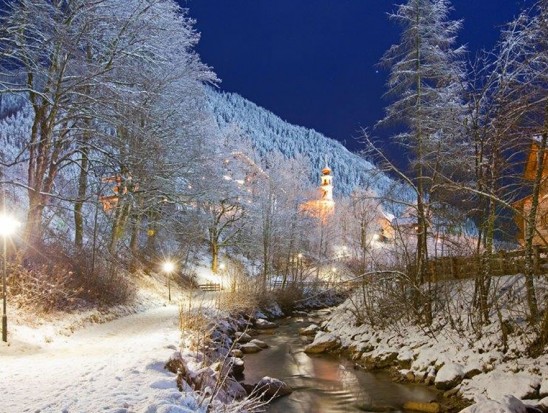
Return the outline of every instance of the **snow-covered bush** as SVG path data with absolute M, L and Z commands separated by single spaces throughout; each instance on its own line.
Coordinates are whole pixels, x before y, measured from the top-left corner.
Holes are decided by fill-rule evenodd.
M 180 351 L 174 353 L 166 365 L 169 370 L 177 374 L 177 381 L 180 391 L 193 391 L 197 396 L 199 406 L 209 411 L 222 412 L 253 412 L 262 411 L 266 403 L 260 390 L 248 392 L 234 377 L 243 369 L 243 362 L 232 355 L 239 341 L 239 337 L 245 337 L 247 334 L 236 334 L 237 331 L 246 331 L 249 322 L 248 318 L 240 311 L 231 316 L 228 311 L 215 309 L 205 304 L 201 305 L 197 303 L 187 309 L 180 308 L 180 324 L 183 335 Z

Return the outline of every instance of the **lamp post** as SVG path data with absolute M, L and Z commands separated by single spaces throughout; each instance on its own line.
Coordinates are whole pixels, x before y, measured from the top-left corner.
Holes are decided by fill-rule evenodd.
M 20 223 L 13 218 L 4 214 L 0 216 L 0 234 L 3 239 L 3 271 L 2 280 L 3 302 L 2 325 L 2 340 L 7 343 L 7 238 L 15 232 Z
M 298 253 L 297 256 L 297 276 L 295 282 L 297 282 L 297 278 L 300 284 L 302 284 L 303 278 L 303 271 L 302 267 L 303 259 L 303 255 L 302 253 Z
M 163 263 L 163 271 L 166 273 L 168 282 L 168 301 L 171 302 L 171 274 L 175 269 L 175 265 L 172 261 L 167 261 Z

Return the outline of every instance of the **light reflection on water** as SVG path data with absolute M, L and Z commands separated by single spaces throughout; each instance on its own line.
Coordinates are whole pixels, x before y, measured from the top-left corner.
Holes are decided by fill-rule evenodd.
M 267 413 L 329 413 L 352 412 L 399 412 L 404 402 L 411 401 L 427 402 L 436 399 L 436 393 L 431 389 L 417 385 L 406 385 L 393 383 L 385 372 L 371 373 L 355 368 L 351 361 L 328 355 L 307 355 L 303 350 L 306 344 L 304 337 L 299 336 L 298 329 L 311 323 L 300 319 L 284 320 L 279 328 L 270 333 L 261 334 L 258 338 L 268 343 L 270 348 L 259 353 L 245 355 L 245 382 L 250 383 L 256 382 L 264 376 L 274 377 L 283 380 L 295 390 L 290 396 L 278 399 L 269 406 Z

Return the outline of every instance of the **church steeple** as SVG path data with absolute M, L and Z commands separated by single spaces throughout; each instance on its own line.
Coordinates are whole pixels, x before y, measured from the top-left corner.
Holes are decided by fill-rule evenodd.
M 333 190 L 331 170 L 327 163 L 327 157 L 326 160 L 326 166 L 322 169 L 321 184 L 320 188 L 321 190 L 321 201 L 333 202 Z
M 333 198 L 333 182 L 332 184 L 333 177 L 331 174 L 332 170 L 328 165 L 326 155 L 326 160 L 325 167 L 322 169 L 320 179 L 320 190 L 319 199 L 311 200 L 302 205 L 302 209 L 311 215 L 321 219 L 322 223 L 326 223 L 327 221 L 333 213 L 335 204 Z

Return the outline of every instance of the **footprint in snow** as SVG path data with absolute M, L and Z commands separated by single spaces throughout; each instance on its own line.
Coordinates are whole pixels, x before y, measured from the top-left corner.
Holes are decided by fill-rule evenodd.
M 157 361 L 159 362 L 154 362 L 147 365 L 146 368 L 150 370 L 155 370 L 161 372 L 165 372 L 164 365 L 166 364 L 163 362 Z
M 176 387 L 176 382 L 173 380 L 159 380 L 150 384 L 150 388 L 157 389 L 168 389 Z

